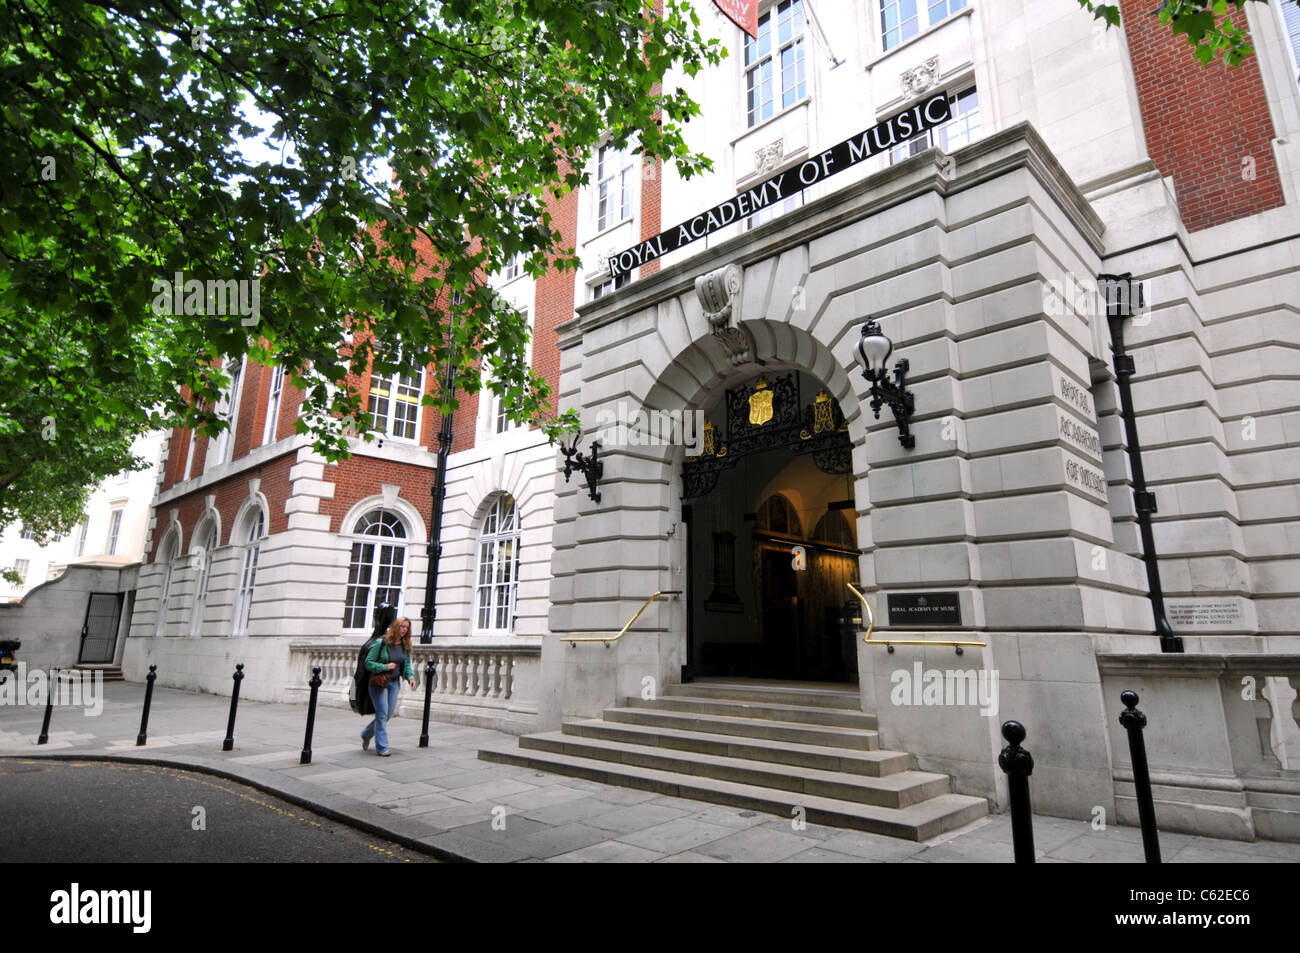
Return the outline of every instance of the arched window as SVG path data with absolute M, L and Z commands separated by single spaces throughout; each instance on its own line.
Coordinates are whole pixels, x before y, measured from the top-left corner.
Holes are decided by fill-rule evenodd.
M 194 600 L 190 623 L 190 636 L 200 636 L 205 611 L 211 572 L 213 553 L 217 543 L 217 529 L 215 521 L 208 517 L 195 534 L 195 544 L 191 551 L 191 564 L 195 566 L 197 573 L 195 581 Z
M 232 634 L 237 636 L 244 634 L 251 613 L 261 541 L 265 532 L 263 514 L 259 506 L 245 522 L 247 528 L 244 538 L 244 552 L 235 612 L 235 621 Z
M 174 571 L 177 536 L 173 533 L 169 533 L 163 543 L 156 563 L 161 564 L 163 568 L 160 584 L 155 634 L 160 637 L 165 633 L 169 603 L 170 590 Z
M 344 629 L 367 629 L 370 625 L 373 609 L 384 602 L 393 605 L 400 613 L 405 563 L 407 531 L 400 518 L 393 512 L 381 509 L 368 512 L 359 519 L 353 530 L 355 538 L 352 547 L 343 624 Z
M 501 494 L 485 517 L 480 537 L 476 597 L 475 630 L 483 632 L 512 632 L 514 627 L 514 615 L 519 559 L 520 529 L 517 509 L 514 499 L 506 494 Z
M 836 547 L 848 549 L 856 548 L 856 540 L 850 524 L 841 511 L 837 510 L 828 510 L 818 522 L 813 535 L 814 540 L 826 542 Z
M 755 529 L 776 535 L 804 538 L 801 523 L 794 507 L 783 494 L 774 494 L 765 501 L 756 515 Z

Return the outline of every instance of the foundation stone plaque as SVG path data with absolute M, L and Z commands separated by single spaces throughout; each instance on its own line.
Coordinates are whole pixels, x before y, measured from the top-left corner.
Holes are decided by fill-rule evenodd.
M 1180 627 L 1199 626 L 1209 626 L 1219 628 L 1240 627 L 1243 623 L 1243 615 L 1241 603 L 1235 599 L 1181 599 L 1176 602 L 1172 600 L 1166 600 L 1167 618 L 1176 632 Z
M 891 626 L 961 625 L 959 593 L 952 591 L 948 592 L 892 593 L 887 595 L 887 606 Z

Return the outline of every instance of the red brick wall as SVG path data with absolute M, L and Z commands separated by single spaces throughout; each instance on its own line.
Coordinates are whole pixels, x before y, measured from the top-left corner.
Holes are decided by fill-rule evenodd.
M 427 524 L 431 514 L 431 490 L 435 470 L 431 467 L 415 466 L 372 457 L 354 456 L 333 466 L 327 466 L 324 479 L 336 485 L 334 499 L 321 501 L 319 512 L 330 517 L 329 530 L 333 532 L 349 532 L 352 528 L 340 526 L 342 518 L 359 500 L 378 494 L 382 484 L 394 484 L 401 488 L 399 496 L 416 507 Z
M 532 368 L 548 382 L 554 395 L 558 392 L 560 373 L 560 358 L 555 328 L 573 319 L 574 315 L 576 276 L 572 270 L 561 271 L 552 269 L 537 281 L 535 291 L 536 314 L 533 322 L 532 349 Z M 572 248 L 576 242 L 578 206 L 577 191 L 572 191 L 559 198 L 550 200 L 548 207 L 553 219 L 553 227 L 560 233 L 562 247 Z M 560 169 L 561 178 L 569 172 L 567 164 Z
M 661 231 L 661 207 L 662 163 L 657 159 L 653 164 L 643 163 L 641 167 L 640 234 L 641 240 L 649 239 Z M 639 277 L 647 277 L 657 272 L 660 268 L 660 261 L 656 259 L 640 267 Z M 662 0 L 655 0 L 654 11 L 656 15 L 662 15 L 663 9 Z M 662 91 L 662 84 L 656 82 L 652 87 L 652 95 L 659 95 Z M 662 114 L 656 112 L 656 118 L 661 118 Z
M 220 546 L 228 545 L 239 508 L 247 497 L 249 479 L 260 479 L 259 491 L 266 496 L 269 506 L 267 534 L 281 533 L 287 529 L 288 516 L 284 511 L 284 504 L 290 493 L 289 471 L 295 461 L 296 454 L 288 453 L 263 465 L 201 489 L 157 508 L 156 520 L 148 560 L 153 561 L 170 522 L 170 510 L 176 507 L 183 532 L 184 553 L 188 553 L 194 544 L 194 535 L 200 517 L 206 508 L 205 500 L 208 495 L 215 495 L 214 505 L 221 517 Z
M 1150 0 L 1119 0 L 1133 66 L 1149 154 L 1162 174 L 1172 176 L 1183 221 L 1189 231 L 1201 230 L 1283 205 L 1284 197 L 1271 145 L 1275 134 L 1257 61 L 1253 56 L 1234 69 L 1217 61 L 1205 67 L 1195 60 L 1185 37 L 1175 35 L 1153 15 Z M 1254 157 L 1255 178 L 1243 179 L 1243 159 Z M 1233 11 L 1232 20 L 1241 29 L 1247 26 L 1244 12 Z

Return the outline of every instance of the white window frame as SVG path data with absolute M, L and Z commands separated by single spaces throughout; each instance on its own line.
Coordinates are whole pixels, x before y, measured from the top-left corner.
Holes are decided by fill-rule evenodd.
M 385 375 L 377 373 L 372 369 L 370 377 L 370 388 L 367 395 L 366 411 L 372 415 L 375 430 L 383 434 L 384 438 L 404 443 L 419 444 L 423 419 L 422 402 L 424 391 L 424 367 L 419 367 L 415 371 L 414 395 L 415 414 L 412 436 L 408 437 L 394 433 L 394 400 L 398 399 L 402 403 L 411 403 L 406 397 L 396 398 L 399 387 L 409 392 L 413 386 L 406 382 L 412 375 L 399 371 Z M 374 409 L 377 381 L 386 387 L 385 397 L 388 401 L 388 407 L 381 419 Z M 400 362 L 401 351 L 399 347 L 398 358 Z
M 634 218 L 635 175 L 635 165 L 630 145 L 620 149 L 611 142 L 607 142 L 597 148 L 594 205 L 597 232 L 604 232 Z M 616 186 L 617 203 L 612 202 Z
M 745 113 L 746 128 L 753 128 L 803 101 L 808 96 L 808 12 L 804 7 L 804 0 L 779 0 L 758 15 L 758 39 L 742 34 L 743 48 L 741 57 L 743 106 Z M 801 22 L 797 32 L 792 28 L 789 36 L 782 42 L 780 35 L 781 16 L 787 10 L 797 10 Z M 759 77 L 757 81 L 760 97 L 765 82 L 771 94 L 767 100 L 758 100 L 757 104 L 751 100 L 755 73 Z M 788 89 L 786 83 L 786 69 L 782 67 L 781 61 L 786 51 L 791 51 L 793 75 Z M 767 52 L 759 54 L 759 46 L 767 42 Z M 766 81 L 761 77 L 766 67 Z M 765 102 L 768 112 L 762 111 Z
M 189 630 L 190 637 L 199 637 L 202 633 L 202 626 L 206 610 L 215 548 L 218 542 L 216 521 L 208 516 L 200 525 L 195 535 L 195 548 L 202 548 L 201 562 L 196 576 Z
M 26 583 L 28 574 L 30 570 L 30 559 L 15 559 L 14 570 L 20 577 L 19 585 L 23 585 Z
M 1274 4 L 1280 25 L 1280 31 L 1283 43 L 1286 48 L 1292 65 L 1291 78 L 1296 85 L 1300 87 L 1300 7 L 1289 0 L 1278 0 Z
M 502 273 L 505 282 L 510 282 L 520 277 L 522 273 L 522 267 L 525 257 L 522 252 L 511 256 L 506 263 Z
M 232 636 L 242 636 L 246 632 L 255 595 L 256 579 L 261 543 L 266 534 L 265 517 L 260 507 L 256 507 L 245 521 L 244 548 L 236 603 Z
M 630 275 L 628 271 L 622 271 L 618 278 L 608 277 L 589 285 L 589 300 L 594 301 L 627 285 L 630 280 Z
M 359 515 L 346 539 L 351 544 L 348 568 L 349 574 L 344 596 L 343 630 L 351 632 L 368 632 L 373 622 L 374 609 L 378 605 L 377 594 L 379 590 L 397 591 L 396 601 L 388 603 L 401 612 L 407 582 L 408 552 L 412 537 L 406 522 L 397 510 L 377 507 Z M 357 561 L 358 546 L 374 545 L 369 563 L 370 573 L 368 581 L 363 585 L 353 581 L 353 567 L 364 565 Z M 358 606 L 353 597 L 353 589 L 365 589 L 365 599 L 361 625 L 349 624 Z M 396 567 L 400 570 L 397 585 L 379 586 L 379 570 L 385 566 L 390 569 Z M 367 533 L 361 528 L 372 518 L 379 521 L 378 525 L 401 528 L 401 536 L 381 532 Z M 381 565 L 380 558 L 385 545 L 400 549 L 400 562 L 393 561 Z M 384 516 L 391 517 L 391 521 L 384 523 Z
M 155 632 L 156 637 L 164 635 L 166 630 L 168 606 L 170 598 L 170 591 L 174 575 L 176 550 L 175 544 L 169 540 L 165 543 L 158 562 L 164 563 L 164 570 L 160 585 Z
M 87 516 L 82 522 L 75 552 L 76 557 L 81 557 L 84 555 L 85 545 L 87 541 L 89 524 L 89 517 Z
M 479 533 L 475 565 L 473 630 L 476 635 L 514 635 L 522 532 L 518 503 L 508 494 L 502 493 L 497 496 L 484 518 Z M 502 517 L 508 514 L 510 519 L 509 527 L 502 529 Z
M 284 366 L 276 365 L 272 370 L 272 375 L 269 388 L 266 418 L 262 440 L 262 446 L 274 442 L 282 399 L 285 375 Z
M 941 126 L 925 131 L 889 149 L 888 160 L 890 165 L 903 161 L 933 146 L 937 147 L 946 152 L 951 152 L 983 137 L 983 118 L 981 113 L 978 88 L 974 85 L 966 85 L 956 90 L 949 91 L 948 95 L 952 110 L 952 118 Z M 973 107 L 961 112 L 964 100 L 969 102 L 968 96 L 973 98 Z
M 970 0 L 889 0 L 878 0 L 877 8 L 876 25 L 879 30 L 881 52 L 894 49 L 916 36 L 947 20 L 970 4 Z M 894 28 L 898 33 L 898 37 L 893 43 L 888 42 L 890 30 L 886 27 L 885 18 L 886 11 L 891 8 L 900 10 L 898 25 Z M 902 7 L 909 2 L 915 5 L 915 14 L 904 21 L 901 14 Z M 903 36 L 903 24 L 916 22 L 916 30 Z M 942 15 L 935 17 L 932 13 L 933 9 L 942 5 L 945 11 Z
M 227 427 L 209 442 L 209 453 L 205 458 L 204 469 L 205 473 L 218 466 L 229 462 L 232 456 L 245 368 L 246 357 L 241 357 L 238 363 L 231 361 L 227 371 L 227 389 L 218 405 L 217 414 L 227 423 Z
M 124 510 L 124 507 L 118 507 L 111 510 L 110 515 L 110 521 L 105 550 L 106 555 L 116 555 L 117 544 L 119 539 Z

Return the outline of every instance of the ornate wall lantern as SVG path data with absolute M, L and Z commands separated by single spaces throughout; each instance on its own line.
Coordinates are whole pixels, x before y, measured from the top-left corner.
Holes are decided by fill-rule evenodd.
M 590 456 L 585 455 L 578 450 L 581 438 L 580 432 L 574 436 L 571 444 L 566 444 L 562 438 L 559 446 L 565 458 L 564 475 L 567 484 L 573 471 L 577 469 L 585 478 L 589 492 L 589 497 L 598 504 L 601 498 L 598 488 L 599 482 L 603 474 L 603 463 L 598 461 L 599 441 L 592 440 Z
M 911 450 L 915 445 L 915 439 L 909 430 L 909 423 L 914 410 L 914 397 L 905 387 L 905 377 L 909 367 L 908 359 L 899 359 L 894 366 L 892 381 L 888 379 L 886 366 L 893 349 L 893 342 L 883 333 L 875 319 L 868 319 L 862 328 L 856 356 L 864 377 L 870 384 L 870 405 L 875 417 L 879 419 L 881 405 L 888 404 L 894 414 L 899 430 L 900 445 Z

